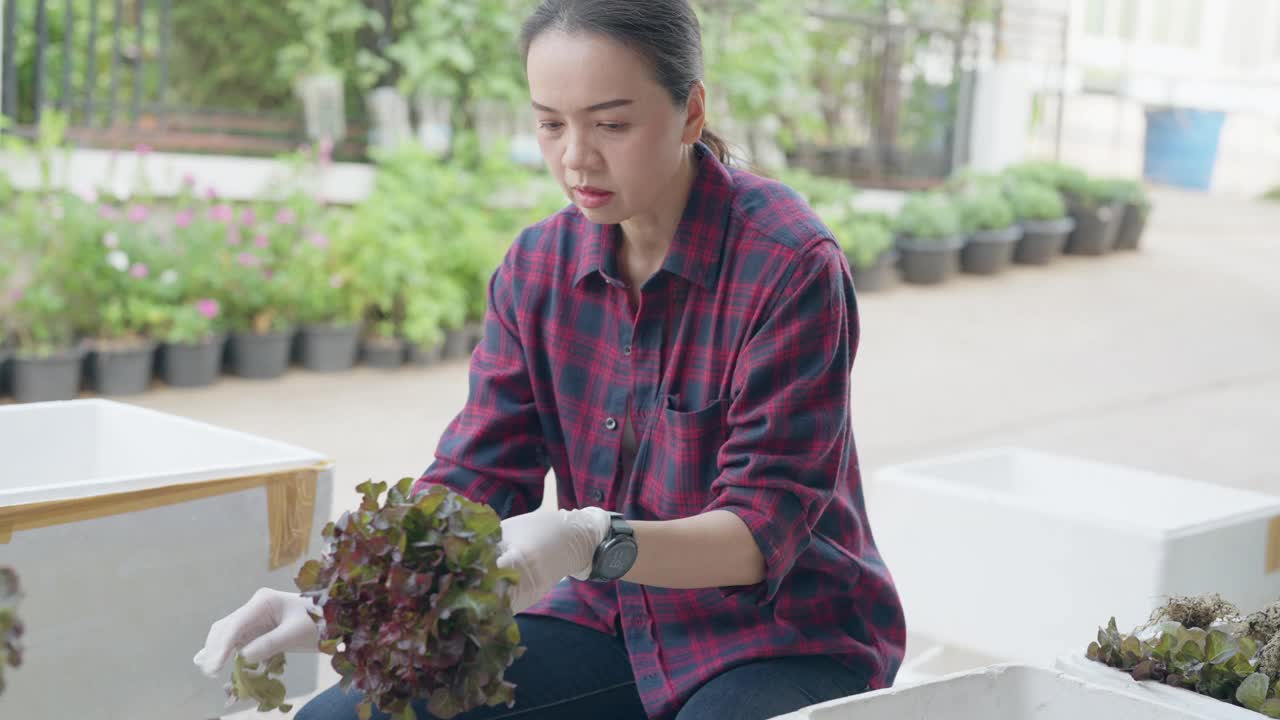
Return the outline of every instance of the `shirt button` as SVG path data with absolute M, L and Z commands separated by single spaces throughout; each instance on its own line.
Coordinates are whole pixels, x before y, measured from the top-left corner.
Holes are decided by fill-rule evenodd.
M 618 425 L 617 421 L 612 417 L 610 417 L 605 420 L 605 426 L 608 430 L 612 431 L 616 429 Z
M 623 351 L 624 355 L 628 355 L 628 356 L 632 354 L 632 346 L 629 344 L 623 346 Z
M 601 502 L 604 498 L 604 492 L 599 489 L 591 489 L 588 494 L 589 498 L 594 502 Z

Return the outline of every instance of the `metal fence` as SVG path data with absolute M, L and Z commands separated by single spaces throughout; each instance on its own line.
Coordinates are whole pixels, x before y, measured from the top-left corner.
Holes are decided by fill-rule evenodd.
M 291 151 L 306 138 L 301 118 L 295 112 L 229 110 L 206 107 L 184 107 L 169 96 L 173 0 L 2 0 L 0 65 L 0 114 L 9 119 L 9 133 L 31 136 L 45 114 L 55 111 L 67 117 L 69 140 L 85 146 L 128 147 L 144 143 L 156 149 L 197 152 L 237 152 L 271 154 Z
M 1066 14 L 1041 10 L 1027 0 L 996 2 L 994 17 L 976 23 L 971 14 L 978 0 L 947 0 L 933 4 L 941 11 L 909 18 L 885 0 L 876 14 L 831 11 L 852 5 L 835 2 L 796 13 L 811 33 L 820 33 L 826 65 L 813 71 L 820 98 L 820 126 L 794 134 L 805 139 L 787 153 L 791 163 L 825 175 L 841 176 L 869 186 L 908 188 L 932 185 L 964 162 L 974 70 L 984 63 L 1004 57 L 1034 64 L 1050 76 L 1066 67 Z M 68 116 L 70 140 L 86 146 L 129 147 L 143 142 L 158 150 L 271 154 L 291 151 L 306 139 L 303 116 L 295 108 L 234 110 L 183 106 L 170 84 L 174 10 L 185 0 L 3 0 L 0 113 L 12 121 L 10 131 L 31 135 L 43 115 L 53 109 Z M 365 158 L 366 118 L 355 117 L 334 154 L 349 159 Z M 1062 101 L 1060 93 L 1040 112 L 1060 124 Z
M 976 70 L 998 59 L 1017 60 L 1040 68 L 1042 72 L 1061 75 L 1066 67 L 1067 14 L 1033 9 L 1015 2 L 995 4 L 992 16 L 979 21 L 969 15 L 973 0 L 942 4 L 948 10 L 926 18 L 904 16 L 885 1 L 881 15 L 856 14 L 810 9 L 811 29 L 837 41 L 826 49 L 830 65 L 826 78 L 817 80 L 822 96 L 823 127 L 815 140 L 800 143 L 788 154 L 791 163 L 824 175 L 848 178 L 863 186 L 908 189 L 928 187 L 942 181 L 967 160 L 967 144 Z M 1062 107 L 1060 91 L 1056 96 L 1055 113 Z M 1060 114 L 1053 125 L 1060 126 Z

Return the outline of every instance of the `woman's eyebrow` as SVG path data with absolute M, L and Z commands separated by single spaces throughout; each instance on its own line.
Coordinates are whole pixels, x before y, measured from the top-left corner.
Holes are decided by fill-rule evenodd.
M 587 107 L 583 112 L 596 112 L 626 106 L 634 103 L 632 99 L 615 99 Z M 555 113 L 560 112 L 552 108 L 543 105 L 535 101 L 532 101 L 532 106 L 536 111 Z

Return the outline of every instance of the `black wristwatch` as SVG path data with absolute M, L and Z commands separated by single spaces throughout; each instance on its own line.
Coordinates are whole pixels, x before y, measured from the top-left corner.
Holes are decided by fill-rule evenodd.
M 610 513 L 610 526 L 605 538 L 595 551 L 589 581 L 606 582 L 614 581 L 624 576 L 633 566 L 637 556 L 638 548 L 632 528 L 620 513 Z

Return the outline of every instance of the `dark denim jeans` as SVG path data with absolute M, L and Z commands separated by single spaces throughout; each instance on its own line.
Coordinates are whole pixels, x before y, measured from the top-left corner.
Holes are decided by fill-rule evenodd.
M 646 720 L 622 638 L 601 633 L 562 620 L 522 614 L 517 619 L 526 653 L 507 670 L 506 678 L 517 685 L 515 708 L 505 706 L 481 708 L 458 716 L 455 720 L 496 720 L 513 717 L 522 720 Z M 740 665 L 713 678 L 694 694 L 679 713 L 676 720 L 764 720 L 820 702 L 856 694 L 865 690 L 867 682 L 834 660 L 821 657 L 786 657 Z M 296 720 L 357 720 L 355 707 L 361 699 L 357 692 L 345 693 L 337 685 L 317 696 L 297 713 Z M 430 720 L 424 702 L 413 706 L 420 720 Z M 373 720 L 387 720 L 388 716 L 375 711 Z

